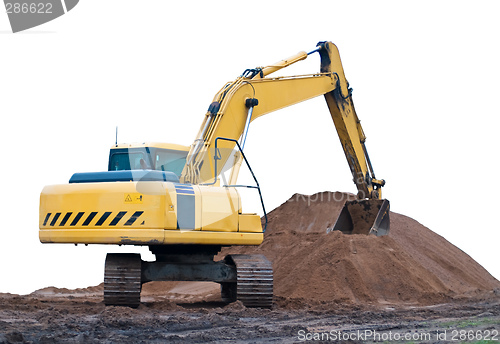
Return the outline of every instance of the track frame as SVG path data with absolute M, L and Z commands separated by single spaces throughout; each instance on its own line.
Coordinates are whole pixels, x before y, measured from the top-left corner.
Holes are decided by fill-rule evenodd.
M 271 308 L 273 299 L 273 271 L 272 264 L 262 255 L 242 255 L 238 254 L 230 255 L 219 261 L 214 261 L 214 257 L 220 250 L 221 246 L 191 245 L 175 245 L 159 246 L 150 246 L 150 250 L 156 255 L 156 262 L 141 261 L 140 254 L 120 253 L 109 253 L 106 258 L 104 280 L 104 301 L 106 305 L 117 305 L 135 307 L 139 307 L 142 284 L 152 281 L 210 281 L 219 283 L 221 287 L 221 300 L 228 303 L 238 300 L 248 307 Z

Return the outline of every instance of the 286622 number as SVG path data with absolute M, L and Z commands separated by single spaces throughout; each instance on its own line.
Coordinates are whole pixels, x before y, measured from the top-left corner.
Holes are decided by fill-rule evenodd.
M 17 14 L 23 13 L 24 14 L 30 13 L 33 14 L 37 13 L 38 14 L 52 13 L 52 3 L 5 3 L 7 13 L 10 14 L 12 13 Z
M 451 341 L 471 341 L 475 340 L 484 341 L 499 341 L 499 330 L 486 330 L 482 331 L 480 330 L 476 331 L 472 330 L 468 331 L 464 330 L 452 330 L 452 336 Z

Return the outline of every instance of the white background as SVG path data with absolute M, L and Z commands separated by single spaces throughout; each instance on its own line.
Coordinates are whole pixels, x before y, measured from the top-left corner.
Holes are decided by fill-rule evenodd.
M 498 279 L 500 275 L 497 249 L 499 240 L 497 131 L 500 123 L 498 101 L 500 76 L 498 38 L 500 31 L 496 1 L 314 1 L 300 2 L 174 1 L 83 0 L 65 16 L 25 32 L 12 34 L 6 13 L 0 13 L 0 137 L 2 150 L 0 202 L 0 292 L 27 293 L 46 286 L 77 288 L 101 283 L 106 251 L 148 252 L 132 247 L 41 244 L 38 240 L 38 196 L 44 185 L 66 183 L 74 172 L 106 170 L 109 149 L 115 139 L 115 126 L 119 126 L 119 142 L 157 141 L 190 145 L 215 92 L 246 69 L 270 64 L 303 50 L 313 50 L 318 41 L 332 40 L 339 48 L 347 78 L 354 91 L 353 99 L 368 139 L 367 145 L 377 177 L 387 180 L 384 196 L 390 200 L 393 211 L 410 216 L 440 234 L 474 258 Z M 268 212 L 296 193 L 311 194 L 321 191 L 356 191 L 325 102 L 321 97 L 263 117 L 252 123 L 245 151 L 261 184 Z M 279 76 L 319 72 L 319 57 L 316 53 L 295 67 L 277 72 Z M 255 198 L 243 198 L 243 211 L 260 211 Z

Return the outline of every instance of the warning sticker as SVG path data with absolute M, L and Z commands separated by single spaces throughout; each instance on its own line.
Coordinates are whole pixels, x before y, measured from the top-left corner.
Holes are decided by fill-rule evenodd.
M 143 202 L 144 197 L 143 194 L 139 193 L 127 193 L 125 194 L 124 195 L 124 203 L 127 204 L 142 204 Z

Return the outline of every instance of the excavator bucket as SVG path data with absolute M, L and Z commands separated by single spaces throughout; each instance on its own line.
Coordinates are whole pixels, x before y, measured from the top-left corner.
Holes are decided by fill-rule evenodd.
M 331 230 L 338 230 L 346 234 L 372 234 L 378 236 L 386 235 L 389 233 L 390 225 L 389 213 L 390 205 L 388 200 L 368 199 L 366 200 L 362 200 L 346 201 L 342 210 L 335 224 Z

